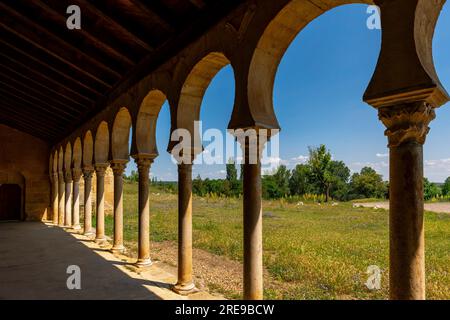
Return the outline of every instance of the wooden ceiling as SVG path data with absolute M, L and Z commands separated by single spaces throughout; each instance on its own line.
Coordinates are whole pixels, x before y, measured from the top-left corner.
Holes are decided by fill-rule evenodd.
M 232 0 L 28 0 L 1 0 L 0 5 L 0 70 L 0 122 L 50 142 L 55 142 L 63 138 L 106 106 L 106 101 L 116 97 L 194 40 L 239 5 L 240 1 Z M 66 26 L 68 5 L 78 5 L 81 10 L 81 30 L 69 30 Z

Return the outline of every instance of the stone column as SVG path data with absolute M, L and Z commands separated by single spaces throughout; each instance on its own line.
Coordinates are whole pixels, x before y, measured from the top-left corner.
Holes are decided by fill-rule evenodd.
M 114 176 L 114 239 L 113 246 L 111 250 L 115 253 L 119 253 L 124 252 L 125 248 L 123 244 L 123 174 L 126 167 L 127 160 L 113 160 L 111 164 Z
M 84 185 L 84 236 L 90 236 L 95 235 L 92 226 L 92 180 L 93 168 L 86 167 L 83 169 Z
M 65 195 L 65 221 L 64 225 L 67 227 L 71 227 L 72 225 L 72 192 L 73 184 L 72 175 L 69 169 L 65 173 L 65 188 L 66 186 Z
M 149 172 L 152 161 L 153 163 L 153 158 L 148 156 L 138 155 L 134 158 L 138 168 L 139 176 L 139 230 L 138 253 L 138 259 L 136 265 L 139 267 L 151 266 L 152 262 L 150 258 L 150 245 L 149 224 L 150 220 L 149 201 Z
M 416 102 L 388 107 L 379 108 L 379 118 L 387 128 L 385 133 L 389 140 L 390 156 L 390 192 L 389 196 L 390 204 L 389 218 L 390 238 L 390 269 L 389 274 L 391 299 L 425 299 L 425 269 L 424 246 L 424 222 L 423 215 L 424 211 L 423 172 L 423 145 L 429 130 L 428 125 L 435 117 L 434 109 L 426 102 Z
M 58 185 L 59 183 L 58 190 L 58 195 L 59 199 L 58 200 L 58 225 L 62 227 L 63 225 L 64 227 L 65 217 L 65 183 L 64 176 L 63 172 L 59 172 L 58 175 Z
M 186 295 L 196 291 L 197 290 L 193 281 L 192 262 L 192 164 L 179 164 L 178 167 L 178 246 L 178 280 L 173 290 L 179 294 Z
M 240 141 L 244 160 L 243 171 L 243 209 L 244 241 L 244 300 L 259 300 L 263 299 L 263 260 L 262 237 L 262 195 L 261 172 L 261 164 L 260 160 L 262 151 L 262 147 L 258 136 L 254 139 L 248 138 Z
M 58 225 L 58 204 L 59 200 L 58 198 L 59 194 L 58 190 L 59 186 L 58 185 L 58 174 L 56 173 L 52 173 L 52 181 L 51 179 L 52 185 L 52 199 L 53 223 L 54 225 Z
M 96 235 L 95 242 L 102 243 L 106 241 L 105 230 L 105 222 L 104 203 L 105 199 L 104 194 L 104 184 L 105 172 L 109 164 L 95 164 L 95 168 L 97 183 L 96 215 L 97 213 L 96 221 Z
M 73 208 L 72 212 L 73 218 L 72 225 L 74 230 L 79 230 L 81 229 L 80 222 L 80 218 L 79 211 L 80 207 L 79 198 L 79 186 L 81 175 L 82 174 L 81 169 L 75 169 L 75 167 L 72 171 L 73 181 Z

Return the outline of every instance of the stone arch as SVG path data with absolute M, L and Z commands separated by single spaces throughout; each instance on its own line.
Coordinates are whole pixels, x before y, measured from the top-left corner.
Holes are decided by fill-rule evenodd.
M 137 117 L 136 130 L 136 145 L 138 154 L 148 154 L 156 156 L 158 153 L 156 141 L 156 126 L 159 113 L 163 105 L 167 99 L 165 94 L 159 90 L 155 89 L 150 91 L 142 101 Z
M 119 111 L 116 116 L 113 124 L 112 133 L 111 146 L 112 152 L 112 156 L 113 160 L 129 160 L 129 146 L 130 130 L 132 126 L 132 119 L 130 114 L 127 108 L 123 107 Z
M 64 168 L 66 171 L 70 171 L 72 168 L 72 147 L 70 142 L 69 141 L 66 145 L 65 151 L 64 154 Z
M 73 148 L 73 168 L 78 169 L 82 168 L 81 167 L 82 159 L 82 149 L 81 140 L 79 137 L 75 140 Z
M 262 34 L 253 53 L 250 64 L 248 74 L 248 82 L 247 89 L 249 109 L 255 124 L 260 127 L 267 128 L 280 128 L 274 111 L 273 100 L 273 92 L 275 76 L 282 58 L 291 43 L 303 28 L 320 15 L 333 8 L 341 5 L 357 3 L 373 4 L 372 0 L 321 0 L 319 6 L 310 1 L 298 0 L 291 0 L 283 7 L 269 23 Z
M 194 122 L 200 119 L 200 109 L 205 92 L 215 75 L 224 67 L 230 64 L 230 60 L 222 53 L 218 52 L 211 52 L 197 63 L 193 68 L 184 82 L 183 86 L 182 86 L 177 108 L 177 128 L 188 129 L 194 139 Z M 193 152 L 199 152 L 202 150 L 197 150 Z
M 92 134 L 90 130 L 89 130 L 85 133 L 83 141 L 82 162 L 84 167 L 90 167 L 92 166 L 94 149 L 93 148 L 93 139 Z
M 95 163 L 101 163 L 103 164 L 108 162 L 109 150 L 109 133 L 108 124 L 104 121 L 102 121 L 99 125 L 95 136 L 94 151 L 94 157 Z

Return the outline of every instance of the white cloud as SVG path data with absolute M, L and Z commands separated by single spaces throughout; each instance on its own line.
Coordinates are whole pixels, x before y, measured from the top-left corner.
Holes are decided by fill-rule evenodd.
M 385 158 L 389 157 L 389 154 L 387 153 L 382 154 L 384 153 L 378 153 L 377 152 L 376 157 L 381 158 Z
M 291 158 L 291 159 L 294 163 L 295 164 L 302 164 L 306 163 L 309 159 L 309 156 L 300 155 L 297 157 Z
M 445 159 L 429 160 L 425 160 L 424 163 L 424 171 L 425 175 L 430 181 L 435 182 L 441 182 L 445 181 L 446 178 L 450 176 L 450 158 L 443 158 Z

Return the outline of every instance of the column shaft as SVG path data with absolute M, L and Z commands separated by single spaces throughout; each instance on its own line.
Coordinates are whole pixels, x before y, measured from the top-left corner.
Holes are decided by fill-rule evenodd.
M 180 294 L 188 294 L 196 291 L 195 285 L 193 281 L 192 262 L 192 164 L 179 164 L 178 167 L 178 224 L 178 280 L 173 289 Z
M 70 227 L 72 226 L 72 197 L 73 183 L 72 178 L 70 173 L 66 173 L 66 182 L 65 187 L 66 185 L 65 196 L 65 226 Z
M 119 162 L 116 161 L 111 163 L 114 175 L 114 241 L 112 249 L 113 252 L 120 252 L 124 251 L 123 238 L 123 174 L 127 163 Z
M 423 146 L 415 142 L 411 142 L 397 147 L 390 147 L 390 216 L 389 220 L 390 242 L 390 299 L 425 299 L 425 271 L 423 214 L 424 210 L 423 191 Z
M 243 211 L 244 235 L 244 299 L 249 300 L 259 300 L 263 298 L 263 270 L 262 247 L 262 204 L 261 199 L 262 195 L 261 182 L 261 168 L 259 160 L 257 164 L 244 163 L 243 188 L 244 194 L 243 203 L 244 213 Z
M 138 167 L 139 175 L 139 230 L 138 253 L 138 257 L 137 266 L 146 266 L 151 265 L 150 252 L 150 244 L 149 225 L 150 221 L 149 200 L 149 171 L 152 160 L 148 158 L 142 157 L 137 157 L 136 162 Z
M 52 215 L 53 223 L 54 225 L 58 225 L 58 204 L 59 200 L 58 199 L 59 195 L 58 176 L 55 172 L 52 176 L 52 207 L 53 217 Z
M 105 172 L 107 165 L 105 164 L 95 165 L 97 183 L 96 206 L 96 215 L 97 213 L 96 222 L 96 236 L 95 240 L 98 242 L 102 242 L 106 241 L 105 230 L 105 223 L 104 200 L 105 202 L 104 195 L 104 182 Z
M 62 172 L 60 172 L 58 178 L 58 184 L 59 182 L 58 191 L 59 196 L 58 203 L 58 225 L 62 227 L 63 225 L 64 227 L 65 217 L 65 187 L 64 176 Z
M 84 235 L 89 236 L 94 234 L 92 227 L 92 176 L 93 170 L 91 169 L 86 169 L 83 171 L 84 181 Z
M 80 224 L 80 213 L 79 215 L 80 210 L 79 195 L 79 185 L 81 174 L 81 170 L 79 169 L 74 169 L 73 172 L 73 208 L 72 213 L 73 217 L 72 221 L 73 229 L 77 230 L 81 229 Z

